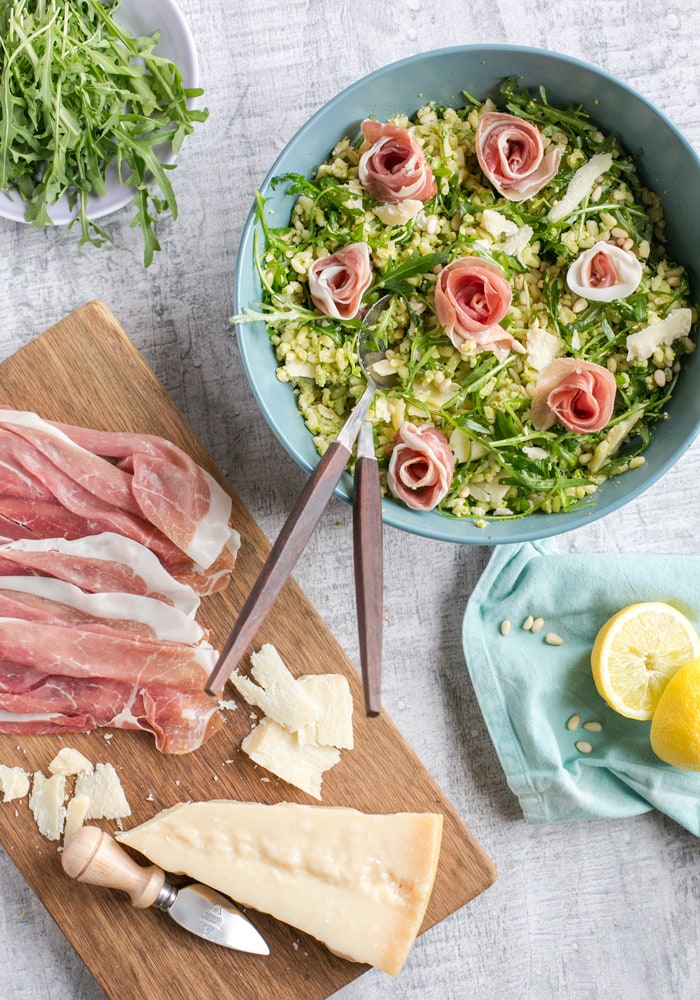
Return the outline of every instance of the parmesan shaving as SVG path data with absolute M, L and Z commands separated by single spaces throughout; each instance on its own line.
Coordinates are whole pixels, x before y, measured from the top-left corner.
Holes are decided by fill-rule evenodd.
M 592 156 L 590 160 L 576 170 L 562 199 L 554 203 L 547 216 L 548 220 L 552 222 L 559 222 L 574 211 L 578 206 L 592 191 L 598 178 L 610 168 L 613 162 L 613 157 L 611 153 L 600 153 Z
M 30 784 L 28 775 L 21 767 L 12 767 L 0 764 L 0 792 L 2 792 L 2 801 L 6 802 L 25 797 L 28 793 Z
M 290 732 L 270 718 L 266 718 L 242 741 L 241 748 L 252 760 L 274 774 L 320 800 L 323 773 L 340 761 L 340 752 L 336 748 L 319 746 L 312 743 L 302 744 L 296 734 Z
M 32 783 L 32 789 L 29 801 L 29 805 L 40 833 L 49 840 L 59 840 L 63 832 L 66 814 L 65 803 L 66 793 L 65 789 L 66 781 L 65 775 L 56 774 L 48 778 L 40 771 L 34 773 Z
M 669 344 L 678 339 L 689 334 L 692 326 L 692 311 L 688 308 L 678 308 L 670 313 L 666 318 L 650 325 L 628 336 L 626 340 L 627 352 L 627 360 L 647 361 L 658 347 Z
M 130 815 L 131 811 L 115 768 L 110 763 L 98 763 L 93 771 L 79 773 L 75 785 L 75 796 L 84 795 L 89 799 L 89 807 L 84 819 L 119 819 Z
M 73 748 L 67 747 L 63 747 L 54 758 L 49 765 L 48 769 L 51 774 L 62 774 L 68 776 L 76 775 L 85 771 L 91 771 L 93 766 L 91 762 L 81 753 Z

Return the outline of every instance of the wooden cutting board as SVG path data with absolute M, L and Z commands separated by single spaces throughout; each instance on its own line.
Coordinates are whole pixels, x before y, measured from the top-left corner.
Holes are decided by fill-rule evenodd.
M 75 883 L 62 873 L 58 845 L 41 837 L 25 800 L 0 805 L 1 843 L 109 997 L 132 1000 L 206 996 L 245 1000 L 323 1000 L 367 969 L 336 957 L 317 941 L 260 913 L 249 914 L 271 947 L 269 958 L 225 950 L 186 933 L 160 911 L 136 911 L 122 893 Z M 127 430 L 163 435 L 187 451 L 231 492 L 235 523 L 244 541 L 228 591 L 203 600 L 198 617 L 221 648 L 269 550 L 270 545 L 112 314 L 97 301 L 75 311 L 0 365 L 0 399 L 3 404 L 36 411 L 45 418 L 111 430 Z M 423 930 L 435 924 L 493 884 L 495 868 L 388 717 L 365 718 L 360 676 L 293 579 L 287 584 L 253 645 L 273 642 L 294 673 L 338 671 L 349 676 L 355 703 L 355 750 L 343 752 L 341 762 L 324 776 L 323 805 L 346 805 L 368 812 L 433 811 L 444 813 L 445 825 L 439 869 Z M 0 735 L 0 763 L 44 771 L 62 745 L 74 746 L 94 762 L 111 762 L 119 771 L 133 814 L 123 825 L 134 826 L 179 801 L 227 797 L 268 802 L 316 802 L 255 766 L 238 748 L 251 727 L 250 710 L 243 706 L 226 713 L 226 725 L 201 750 L 179 758 L 159 755 L 149 734 L 118 731 L 66 736 L 23 737 Z M 114 832 L 117 824 L 104 822 L 101 826 Z M 235 697 L 229 685 L 225 697 Z

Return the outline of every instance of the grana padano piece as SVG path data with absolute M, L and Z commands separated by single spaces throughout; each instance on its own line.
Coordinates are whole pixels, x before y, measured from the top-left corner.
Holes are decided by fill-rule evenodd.
M 439 858 L 443 816 L 429 813 L 370 815 L 347 808 L 280 803 L 272 805 L 226 800 L 177 804 L 134 829 L 116 835 L 119 842 L 137 850 L 166 871 L 183 874 L 212 886 L 245 906 L 255 908 L 317 938 L 337 954 L 352 961 L 373 965 L 392 975 L 398 974 L 420 929 L 433 886 Z
M 291 732 L 270 718 L 264 718 L 241 743 L 241 748 L 253 761 L 279 777 L 320 800 L 323 773 L 338 763 L 340 759 L 340 752 L 334 747 L 317 745 L 313 743 L 302 744 L 297 734 Z
M 0 792 L 2 792 L 2 801 L 6 802 L 25 797 L 28 793 L 30 784 L 28 775 L 21 767 L 11 767 L 0 763 Z
M 611 168 L 613 157 L 611 153 L 599 153 L 593 155 L 590 160 L 577 169 L 573 175 L 562 199 L 554 203 L 547 216 L 548 220 L 552 222 L 560 221 L 573 212 L 578 206 L 592 191 L 599 177 Z
M 98 763 L 94 771 L 82 772 L 77 776 L 75 784 L 75 796 L 85 795 L 89 800 L 89 807 L 84 819 L 119 819 L 130 815 L 131 811 L 118 775 L 113 765 L 106 763 Z
M 692 313 L 690 308 L 679 308 L 674 310 L 664 319 L 650 325 L 626 337 L 627 355 L 627 361 L 636 360 L 645 361 L 649 359 L 658 347 L 669 344 L 680 338 L 689 334 L 692 326 Z
M 317 718 L 319 714 L 319 708 L 310 696 L 305 693 L 285 664 L 274 646 L 268 643 L 263 645 L 259 651 L 251 655 L 251 673 L 256 683 L 241 675 L 232 675 L 231 680 L 235 687 L 246 701 L 258 707 L 271 719 L 293 732 Z
M 353 749 L 354 742 L 352 716 L 353 712 L 353 701 L 349 683 L 346 677 L 340 674 L 303 675 L 298 682 L 319 707 L 319 717 L 298 730 L 299 743 L 304 744 L 312 743 L 321 746 L 343 749 Z
M 63 833 L 66 814 L 65 804 L 66 794 L 66 780 L 65 775 L 55 774 L 48 778 L 40 771 L 34 773 L 32 781 L 32 789 L 29 801 L 29 805 L 40 833 L 49 840 L 59 840 Z
M 93 766 L 91 762 L 84 755 L 74 748 L 68 747 L 63 747 L 53 759 L 49 765 L 48 769 L 51 774 L 63 774 L 67 776 L 76 775 L 85 771 L 91 771 Z

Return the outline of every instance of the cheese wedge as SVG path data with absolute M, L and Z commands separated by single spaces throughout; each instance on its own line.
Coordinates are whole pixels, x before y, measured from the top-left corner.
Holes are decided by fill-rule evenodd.
M 212 886 L 243 905 L 262 911 L 319 939 L 336 954 L 353 961 L 372 965 L 397 976 L 421 927 L 434 882 L 439 856 L 443 819 L 442 815 L 425 813 L 370 815 L 349 808 L 280 803 L 272 805 L 226 800 L 177 804 L 132 830 L 115 835 L 121 843 L 135 849 L 168 872 L 183 874 Z

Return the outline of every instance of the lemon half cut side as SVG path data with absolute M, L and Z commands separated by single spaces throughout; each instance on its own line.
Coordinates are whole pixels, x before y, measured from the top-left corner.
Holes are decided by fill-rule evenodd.
M 639 720 L 651 720 L 661 695 L 672 676 L 686 663 L 700 656 L 700 637 L 690 621 L 673 606 L 660 602 L 647 602 L 629 605 L 611 617 L 600 630 L 595 640 L 591 655 L 592 674 L 598 692 L 613 710 L 628 718 Z
M 695 659 L 682 666 L 669 682 L 660 699 L 651 724 L 650 737 L 652 750 L 665 763 L 685 770 L 700 771 L 700 659 Z

